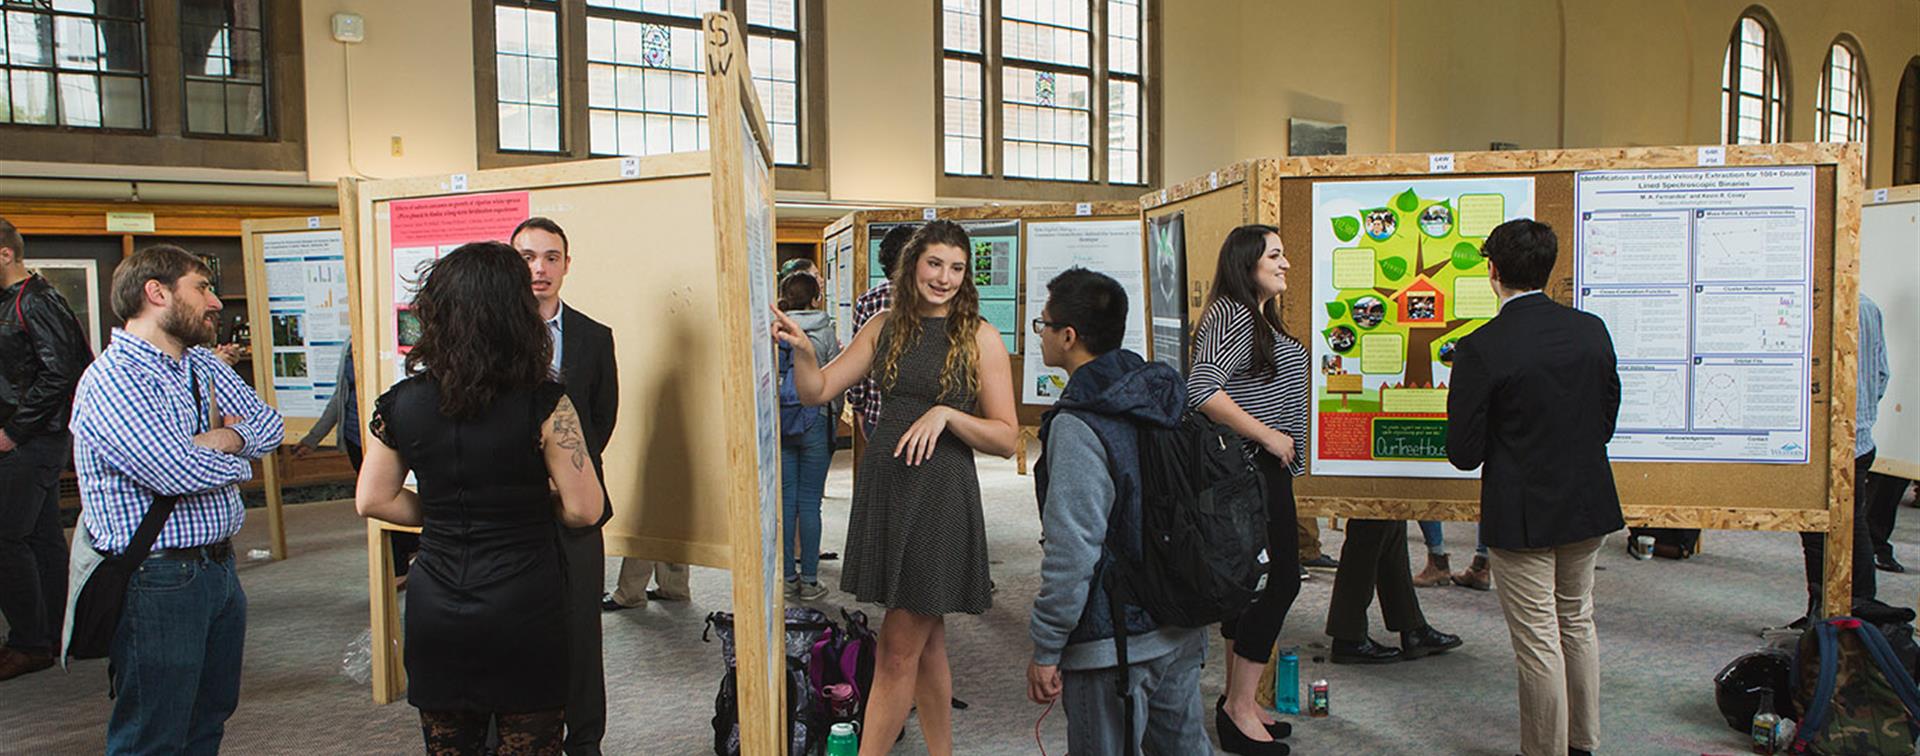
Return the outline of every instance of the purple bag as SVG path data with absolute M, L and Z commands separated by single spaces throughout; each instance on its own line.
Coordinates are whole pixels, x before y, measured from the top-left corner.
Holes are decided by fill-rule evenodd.
M 861 720 L 867 699 L 871 691 L 877 636 L 870 628 L 865 612 L 842 610 L 845 627 L 829 633 L 815 642 L 808 663 L 808 677 L 815 694 L 814 698 L 819 714 L 830 722 L 857 722 Z

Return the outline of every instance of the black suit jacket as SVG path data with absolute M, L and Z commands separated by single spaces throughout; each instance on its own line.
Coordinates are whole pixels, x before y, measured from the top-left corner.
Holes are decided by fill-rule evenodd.
M 562 330 L 561 369 L 567 395 L 579 414 L 593 465 L 604 486 L 603 453 L 617 422 L 619 391 L 614 341 L 611 329 L 570 306 L 563 306 L 561 326 Z M 599 523 L 603 526 L 613 515 L 609 493 L 606 509 Z
M 1604 323 L 1595 316 L 1566 307 L 1539 293 L 1511 300 L 1494 319 L 1458 342 L 1448 397 L 1448 455 L 1453 465 L 1466 471 L 1482 464 L 1481 537 L 1488 547 L 1506 549 L 1546 548 L 1590 539 L 1625 527 L 1606 447 L 1614 432 L 1621 395 L 1615 353 Z

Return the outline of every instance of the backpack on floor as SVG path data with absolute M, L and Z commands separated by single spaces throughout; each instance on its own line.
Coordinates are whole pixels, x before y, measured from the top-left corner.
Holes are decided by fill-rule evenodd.
M 1128 603 L 1145 609 L 1159 626 L 1204 627 L 1241 613 L 1255 598 L 1259 581 L 1266 571 L 1258 556 L 1267 546 L 1267 506 L 1263 480 L 1244 456 L 1242 436 L 1190 410 L 1176 428 L 1140 426 L 1138 439 L 1141 489 L 1141 560 L 1136 564 L 1117 564 L 1116 587 L 1121 588 Z
M 863 718 L 867 701 L 871 691 L 877 645 L 877 635 L 871 630 L 865 612 L 841 609 L 845 628 L 836 628 L 815 642 L 807 668 L 808 682 L 813 691 L 817 716 L 825 729 L 838 722 L 859 723 Z
M 1835 617 L 1815 623 L 1802 634 L 1797 648 L 1792 683 L 1795 702 L 1803 713 L 1790 752 L 1798 754 L 1914 754 L 1916 737 L 1920 737 L 1920 694 L 1912 677 L 1878 628 L 1854 617 Z
M 808 608 L 787 608 L 785 617 L 786 697 L 789 733 L 789 753 L 797 755 L 810 754 L 824 748 L 826 731 L 815 716 L 816 706 L 808 675 L 809 660 L 816 643 L 835 632 L 834 622 L 822 612 Z M 723 661 L 726 667 L 715 702 L 715 714 L 711 721 L 714 732 L 715 756 L 740 756 L 740 743 L 734 618 L 730 612 L 713 612 L 708 616 L 701 640 L 709 642 L 714 635 L 721 640 Z

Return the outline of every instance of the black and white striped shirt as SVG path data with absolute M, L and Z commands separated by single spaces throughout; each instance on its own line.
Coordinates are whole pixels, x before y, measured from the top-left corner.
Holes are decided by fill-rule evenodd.
M 1191 370 L 1187 379 L 1188 404 L 1195 409 L 1222 389 L 1242 409 L 1258 421 L 1293 437 L 1296 455 L 1290 470 L 1294 476 L 1304 475 L 1311 389 L 1310 358 L 1306 349 L 1296 340 L 1274 333 L 1275 374 L 1267 377 L 1257 376 L 1254 358 L 1254 328 L 1272 328 L 1239 303 L 1222 299 L 1207 307 L 1197 330 Z M 1262 448 L 1249 438 L 1247 451 L 1250 456 Z

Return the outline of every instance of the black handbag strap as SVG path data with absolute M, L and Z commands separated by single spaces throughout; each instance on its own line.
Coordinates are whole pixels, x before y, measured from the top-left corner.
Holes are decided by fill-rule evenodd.
M 151 551 L 154 543 L 177 504 L 180 496 L 156 496 L 122 554 L 143 561 Z

